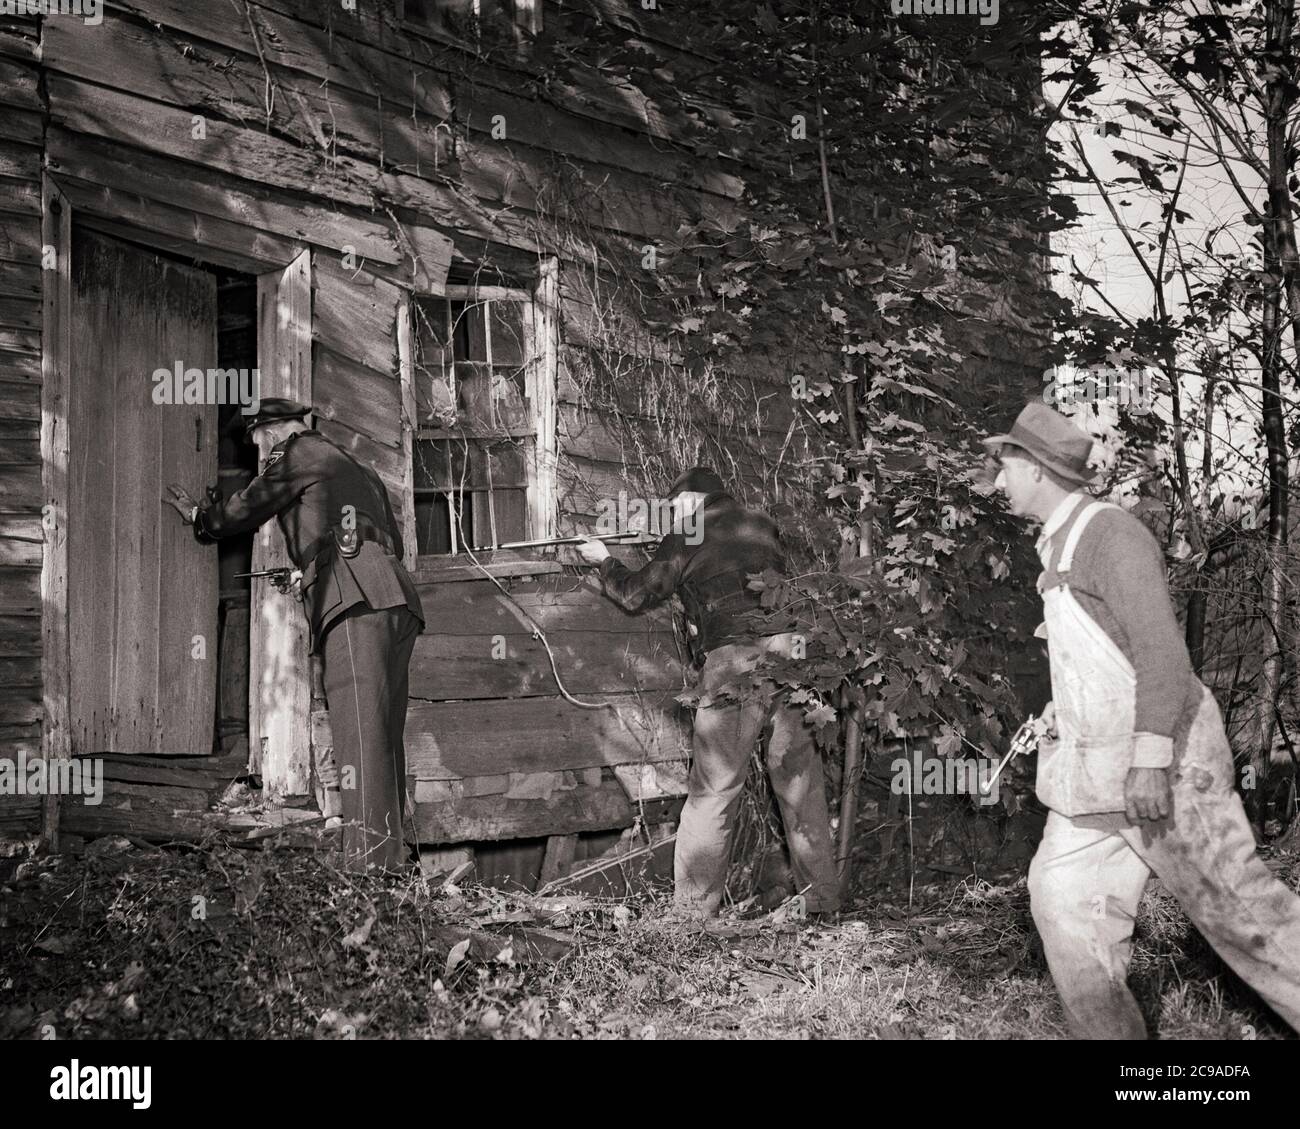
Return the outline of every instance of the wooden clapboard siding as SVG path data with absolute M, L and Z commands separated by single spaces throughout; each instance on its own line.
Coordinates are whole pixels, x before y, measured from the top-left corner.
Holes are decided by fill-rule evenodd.
M 515 582 L 508 599 L 486 581 L 463 584 L 421 584 L 419 588 L 426 616 L 426 630 L 417 642 L 410 669 L 410 697 L 429 700 L 514 698 L 555 695 L 560 691 L 544 644 L 533 637 L 533 620 L 544 630 L 565 687 L 574 695 L 607 694 L 638 690 L 679 692 L 684 684 L 682 663 L 667 614 L 661 611 L 632 617 L 604 598 L 589 578 L 575 584 L 567 577 L 549 582 Z
M 603 597 L 593 577 L 555 575 L 529 580 L 507 580 L 508 598 L 488 580 L 419 583 L 427 623 L 412 659 L 406 745 L 408 774 L 415 779 L 416 825 L 428 842 L 455 842 L 572 833 L 629 826 L 634 815 L 623 788 L 600 773 L 615 765 L 684 760 L 690 743 L 686 711 L 676 700 L 685 679 L 667 610 L 632 617 Z M 567 691 L 586 703 L 610 703 L 615 709 L 583 709 L 561 696 L 544 645 L 533 637 L 534 624 L 544 631 Z
M 67 174 L 84 181 L 170 203 L 196 213 L 221 219 L 236 217 L 285 239 L 338 249 L 353 248 L 358 255 L 396 264 L 405 257 L 388 224 L 362 215 L 360 210 L 332 203 L 318 204 L 295 198 L 291 192 L 279 191 L 208 168 L 196 176 L 195 166 L 52 125 L 47 137 L 47 161 L 53 175 Z M 34 210 L 40 210 L 37 196 Z
M 608 704 L 614 708 L 583 709 L 558 696 L 474 702 L 413 703 L 408 711 L 406 744 L 408 773 L 419 779 L 450 779 L 515 772 L 534 773 L 685 759 L 689 747 L 686 712 L 670 690 L 642 694 L 594 695 L 589 701 Z
M 630 826 L 636 813 L 624 790 L 616 781 L 608 780 L 596 785 L 580 784 L 570 788 L 558 789 L 545 798 L 514 798 L 501 795 L 467 796 L 447 801 L 416 803 L 415 808 L 415 825 L 422 842 L 435 843 L 470 842 L 532 838 L 560 834 L 617 829 Z
M 0 159 L 0 757 L 41 757 L 42 691 L 41 576 L 44 530 L 41 516 L 43 500 L 40 450 L 42 297 L 40 192 L 42 104 L 36 65 L 36 21 L 11 17 L 0 30 Z M 42 803 L 39 797 L 0 796 L 0 836 L 31 836 L 40 832 Z
M 557 694 L 558 688 L 544 644 L 523 633 L 506 634 L 499 646 L 492 637 L 465 637 L 437 631 L 419 638 L 412 658 L 410 693 L 413 698 L 495 699 Z M 681 661 L 669 641 L 650 635 L 633 635 L 604 632 L 555 631 L 547 639 L 566 688 L 577 696 L 639 689 L 682 689 Z
M 390 203 L 463 230 L 474 225 L 474 210 L 432 179 L 437 173 L 436 147 L 429 142 L 419 176 L 384 170 L 401 167 L 389 135 L 402 133 L 407 121 L 396 115 L 362 129 L 373 149 L 360 160 L 340 153 L 340 136 L 332 134 L 328 153 L 296 122 L 298 136 L 287 141 L 241 123 L 265 117 L 263 94 L 232 110 L 229 99 L 204 114 L 206 137 L 194 138 L 191 109 L 176 107 L 177 94 L 169 89 L 154 90 L 159 100 L 139 97 L 134 83 L 130 94 L 115 85 L 120 66 L 94 85 L 58 74 L 50 76 L 51 113 L 61 125 L 82 133 L 102 136 L 273 185 L 362 207 L 370 203 L 378 189 Z M 461 190 L 485 202 L 538 213 L 538 193 L 551 194 L 557 173 L 541 153 L 527 144 L 532 135 L 525 129 L 510 145 L 472 135 L 459 137 L 455 179 Z M 576 177 L 589 219 L 614 231 L 639 235 L 649 231 L 666 235 L 676 228 L 679 212 L 671 200 L 678 186 L 661 176 L 652 178 L 599 164 L 583 169 L 579 157 L 565 153 L 567 174 Z M 725 221 L 734 205 L 727 198 L 700 191 L 695 204 L 703 211 Z M 260 91 L 265 78 L 253 44 L 249 44 L 246 90 Z M 65 44 L 63 52 L 50 51 L 51 65 L 83 66 L 84 50 Z M 338 115 L 313 114 L 303 100 L 284 99 L 292 111 L 333 127 Z M 373 107 L 375 76 L 366 90 L 353 95 Z M 138 71 L 141 45 L 120 62 Z M 329 107 L 348 98 L 346 87 L 333 87 Z M 239 64 L 228 57 L 221 62 L 225 74 Z M 220 113 L 238 115 L 237 121 L 221 121 Z M 598 197 L 589 192 L 597 183 L 602 187 Z M 492 222 L 511 224 L 509 215 Z M 375 167 L 381 157 L 386 169 Z
M 392 7 L 358 4 L 355 11 L 345 11 L 308 0 L 267 0 L 256 7 L 265 30 L 273 33 L 282 49 L 275 53 L 276 61 L 290 65 L 315 51 L 344 74 L 346 82 L 377 69 L 391 71 L 396 64 L 430 65 L 451 51 L 464 54 L 466 45 L 432 30 L 411 28 L 392 19 Z M 556 81 L 554 99 L 571 111 L 598 123 L 654 136 L 669 142 L 681 134 L 684 123 L 669 120 L 627 83 L 606 75 L 594 74 L 573 84 Z M 474 68 L 495 75 L 504 89 L 518 89 L 543 73 L 522 54 L 507 65 L 502 61 Z M 551 19 L 565 18 L 559 7 L 550 11 Z M 394 104 L 404 104 L 400 90 Z
M 413 423 L 404 414 L 397 345 L 397 320 L 401 289 L 359 267 L 348 267 L 339 256 L 321 252 L 315 256 L 313 315 L 313 395 L 317 425 L 322 433 L 378 472 L 386 487 L 400 523 L 407 517 L 406 484 L 410 467 L 406 439 Z

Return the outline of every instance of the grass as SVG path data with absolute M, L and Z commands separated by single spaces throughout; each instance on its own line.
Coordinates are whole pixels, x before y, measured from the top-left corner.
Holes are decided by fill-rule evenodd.
M 0 891 L 0 1035 L 7 1037 L 111 1038 L 282 1037 L 305 1038 L 805 1038 L 1052 1039 L 1067 1034 L 1029 915 L 1024 879 L 1000 886 L 972 882 L 915 887 L 911 912 L 904 908 L 908 891 L 873 890 L 835 926 L 809 928 L 775 917 L 728 921 L 715 931 L 688 930 L 667 920 L 663 892 L 622 903 L 579 898 L 535 899 L 480 887 L 446 888 L 417 874 L 402 880 L 344 875 L 324 852 L 278 849 L 248 852 L 213 844 L 200 849 L 139 850 L 124 843 L 82 857 L 28 861 Z M 1130 981 L 1152 1025 L 1166 1039 L 1288 1037 L 1189 926 L 1176 902 L 1153 883 L 1139 919 Z M 1300 858 L 1279 868 L 1292 887 L 1300 883 Z

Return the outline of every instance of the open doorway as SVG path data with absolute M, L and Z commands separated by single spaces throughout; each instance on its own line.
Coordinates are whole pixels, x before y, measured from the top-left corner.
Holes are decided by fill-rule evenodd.
M 250 580 L 238 574 L 250 572 L 255 534 L 251 533 L 222 539 L 217 543 L 220 583 L 219 607 L 220 653 L 216 735 L 220 752 L 247 751 L 249 711 Z M 257 369 L 257 285 L 255 276 L 217 268 L 218 364 L 222 369 L 251 370 Z M 243 418 L 238 404 L 223 404 L 218 406 L 218 481 L 225 499 L 242 490 L 258 472 L 258 452 L 254 445 L 244 442 Z

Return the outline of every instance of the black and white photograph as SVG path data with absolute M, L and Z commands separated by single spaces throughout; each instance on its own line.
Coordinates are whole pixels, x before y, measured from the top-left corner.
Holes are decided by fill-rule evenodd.
M 297 1062 L 326 1117 L 354 1046 L 296 1056 L 321 1043 L 634 1043 L 642 1071 L 662 1041 L 867 1042 L 862 1062 L 927 1083 L 915 1041 L 965 1041 L 966 1100 L 1021 1073 L 1078 1089 L 1079 1109 L 1244 1105 L 1295 1084 L 1274 1052 L 1300 1032 L 1300 548 L 1300 45 L 1293 0 L 0 0 L 0 1039 L 46 1055 L 14 1101 L 150 1109 L 202 1067 L 274 1093 Z M 537 1075 L 564 1092 L 569 1065 L 534 1060 Z M 225 1058 L 220 1045 L 253 1040 L 272 1058 Z M 420 1077 L 423 1050 L 393 1060 Z

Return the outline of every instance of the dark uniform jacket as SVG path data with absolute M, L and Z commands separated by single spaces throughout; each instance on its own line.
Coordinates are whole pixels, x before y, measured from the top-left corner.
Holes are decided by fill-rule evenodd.
M 772 569 L 783 573 L 785 562 L 775 522 L 764 513 L 745 509 L 729 495 L 718 493 L 707 496 L 700 513 L 700 543 L 691 546 L 683 534 L 673 532 L 663 538 L 653 559 L 635 572 L 613 557 L 601 563 L 600 576 L 604 592 L 624 609 L 635 613 L 663 602 L 675 594 L 680 596 L 688 618 L 700 633 L 691 646 L 698 658 L 720 645 L 788 631 L 793 626 L 790 617 L 769 612 L 761 607 L 761 594 L 748 588 L 749 575 Z
M 363 604 L 374 610 L 405 606 L 423 623 L 423 611 L 414 583 L 401 561 L 404 546 L 386 489 L 378 475 L 318 432 L 311 429 L 291 435 L 271 449 L 262 473 L 228 500 L 200 504 L 194 530 L 201 541 L 249 532 L 276 516 L 294 565 L 304 571 L 303 602 L 311 630 L 311 651 L 316 653 L 328 628 L 349 609 Z M 359 551 L 351 558 L 340 552 L 335 535 L 351 524 L 359 534 Z

